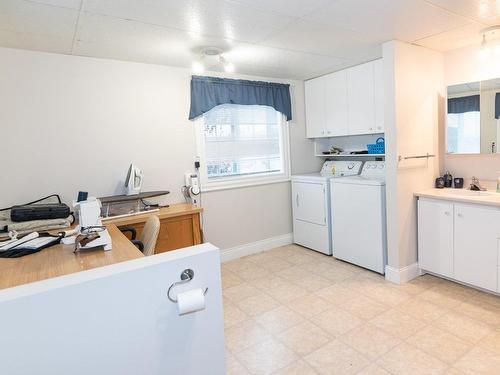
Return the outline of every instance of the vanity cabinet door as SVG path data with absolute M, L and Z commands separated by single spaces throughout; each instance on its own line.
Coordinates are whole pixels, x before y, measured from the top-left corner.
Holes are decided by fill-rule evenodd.
M 326 137 L 325 124 L 326 126 L 326 106 L 325 108 L 326 101 L 325 97 L 326 91 L 326 79 L 323 77 L 319 77 L 305 82 L 306 125 L 306 134 L 307 138 L 313 138 Z
M 497 275 L 498 239 L 500 232 L 500 211 L 493 207 L 482 207 L 469 205 L 455 204 L 454 255 L 454 279 L 492 291 L 497 291 Z
M 421 269 L 448 277 L 453 277 L 453 204 L 448 202 L 427 200 L 419 199 L 418 204 L 418 256 L 419 266 Z

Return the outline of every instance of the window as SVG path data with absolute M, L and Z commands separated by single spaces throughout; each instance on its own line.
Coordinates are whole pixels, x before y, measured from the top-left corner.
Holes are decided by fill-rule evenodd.
M 289 179 L 288 144 L 288 126 L 281 113 L 268 106 L 223 104 L 218 106 L 207 112 L 197 121 L 198 133 L 198 146 L 201 163 L 200 173 L 202 188 L 208 190 L 274 182 Z
M 449 113 L 447 117 L 448 122 L 447 126 L 448 136 L 447 134 L 448 142 L 448 153 L 479 153 L 481 148 L 480 129 L 480 111 L 471 111 L 470 112 L 456 113 Z

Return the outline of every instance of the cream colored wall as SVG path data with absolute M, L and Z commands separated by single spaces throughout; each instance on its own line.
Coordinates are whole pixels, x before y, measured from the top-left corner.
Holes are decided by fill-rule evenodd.
M 186 69 L 155 65 L 0 48 L 0 116 L 2 165 L 0 207 L 27 202 L 52 193 L 59 193 L 67 203 L 75 198 L 78 190 L 88 191 L 95 197 L 121 193 L 128 164 L 133 161 L 145 172 L 144 190 L 171 190 L 169 202 L 182 201 L 181 188 L 185 171 L 191 170 L 196 153 L 193 123 L 187 119 L 190 99 L 190 71 Z M 290 233 L 292 229 L 291 220 L 290 183 L 281 183 L 262 186 L 206 193 L 201 197 L 206 208 L 205 231 L 207 239 L 223 249 Z M 293 120 L 290 124 L 290 140 L 292 173 L 319 171 L 321 160 L 314 157 L 313 143 L 305 137 L 304 90 L 302 81 L 286 81 L 292 85 Z M 230 76 L 252 79 L 271 80 L 265 77 Z
M 444 54 L 445 68 L 445 86 L 461 83 L 491 79 L 500 77 L 500 56 L 493 54 L 488 59 L 481 59 L 479 56 L 479 45 L 450 51 Z M 500 154 L 479 154 L 477 155 L 444 155 L 444 164 L 441 173 L 448 169 L 455 176 L 460 176 L 468 180 L 473 176 L 477 177 L 488 185 L 492 185 L 491 181 L 496 180 L 497 176 L 497 171 L 500 171 Z M 442 147 L 444 148 L 445 140 L 445 136 L 442 139 Z
M 432 187 L 439 165 L 439 158 L 398 161 L 399 156 L 407 156 L 439 153 L 439 118 L 444 106 L 443 87 L 443 59 L 440 53 L 398 41 L 384 43 L 383 49 L 386 102 L 385 112 L 386 120 L 386 153 L 387 175 L 386 180 L 388 239 L 388 262 L 389 266 L 399 269 L 417 262 L 417 228 L 416 201 L 413 195 L 414 191 Z

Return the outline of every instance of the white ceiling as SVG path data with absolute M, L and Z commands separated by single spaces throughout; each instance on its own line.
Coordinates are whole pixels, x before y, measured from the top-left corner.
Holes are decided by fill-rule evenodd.
M 480 42 L 478 31 L 487 26 L 500 23 L 500 0 L 0 0 L 0 46 L 177 66 L 189 67 L 197 54 L 193 51 L 202 46 L 219 46 L 228 52 L 224 56 L 235 65 L 237 73 L 283 78 L 306 79 L 376 58 L 381 56 L 381 42 L 397 39 L 444 51 Z

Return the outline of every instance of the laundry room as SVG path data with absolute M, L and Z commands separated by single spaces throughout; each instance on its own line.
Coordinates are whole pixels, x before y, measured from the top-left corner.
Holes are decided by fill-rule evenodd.
M 0 215 L 0 374 L 240 375 L 423 374 L 499 374 L 500 357 L 500 0 L 1 0 L 0 5 L 0 118 L 2 161 Z

